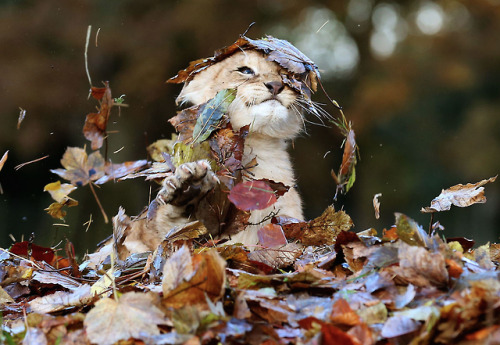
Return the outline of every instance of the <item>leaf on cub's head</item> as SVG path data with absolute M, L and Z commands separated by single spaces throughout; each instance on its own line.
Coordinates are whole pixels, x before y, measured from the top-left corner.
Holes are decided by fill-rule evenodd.
M 310 91 L 316 91 L 320 74 L 316 65 L 298 49 L 286 40 L 278 39 L 271 36 L 267 36 L 261 39 L 254 40 L 242 35 L 236 42 L 229 46 L 220 49 L 216 51 L 213 57 L 192 61 L 186 69 L 179 71 L 177 75 L 167 81 L 170 83 L 182 83 L 191 81 L 196 74 L 239 51 L 251 49 L 256 50 L 266 55 L 268 60 L 276 62 L 289 73 L 283 75 L 283 82 L 309 100 Z
M 85 185 L 92 181 L 95 181 L 102 177 L 105 173 L 105 163 L 104 159 L 98 151 L 94 152 L 88 156 L 84 149 L 76 147 L 68 147 L 61 160 L 62 166 L 66 169 L 52 169 L 50 171 L 69 181 L 74 185 L 78 187 Z
M 106 82 L 104 88 L 98 88 L 92 87 L 91 93 L 94 98 L 100 101 L 99 113 L 91 113 L 87 115 L 83 129 L 83 133 L 86 139 L 91 140 L 91 146 L 94 151 L 102 147 L 111 108 L 113 105 L 113 99 L 111 95 L 111 91 L 107 82 Z
M 236 94 L 236 89 L 225 89 L 218 92 L 214 98 L 208 101 L 199 115 L 193 130 L 193 143 L 198 143 L 206 140 L 213 131 L 218 128 L 223 119 L 224 114 L 226 114 L 229 106 L 235 98 Z
M 484 195 L 484 185 L 495 181 L 497 176 L 472 184 L 470 183 L 465 185 L 459 184 L 442 191 L 440 195 L 432 200 L 430 207 L 421 208 L 421 212 L 426 213 L 440 212 L 450 210 L 451 206 L 454 205 L 460 207 L 467 207 L 477 203 L 486 203 L 486 198 Z
M 257 210 L 261 210 L 270 206 L 276 202 L 277 198 L 272 188 L 264 181 L 257 180 L 253 181 L 245 181 L 238 184 L 231 189 L 228 198 L 237 208 L 244 211 Z

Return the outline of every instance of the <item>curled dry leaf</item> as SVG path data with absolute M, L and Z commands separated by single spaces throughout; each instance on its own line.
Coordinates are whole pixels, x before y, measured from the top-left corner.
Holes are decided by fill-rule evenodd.
M 21 108 L 20 109 L 19 107 L 20 111 L 17 124 L 17 129 L 19 130 L 21 126 L 21 124 L 25 118 L 26 114 L 26 110 Z
M 46 208 L 44 210 L 52 217 L 56 219 L 64 219 L 67 213 L 63 208 L 67 206 L 68 207 L 73 207 L 78 205 L 78 201 L 70 199 L 67 199 L 62 202 L 55 202 L 51 204 Z
M 380 218 L 380 203 L 378 199 L 378 198 L 382 196 L 382 194 L 380 193 L 378 193 L 374 195 L 373 200 L 373 205 L 375 213 L 375 218 L 378 219 Z
M 99 88 L 91 87 L 91 93 L 94 98 L 100 101 L 99 113 L 91 113 L 87 115 L 83 129 L 83 133 L 86 139 L 90 140 L 93 151 L 101 148 L 106 134 L 106 130 L 109 118 L 110 111 L 113 104 L 113 99 L 111 95 L 111 91 L 109 87 L 109 83 L 106 82 L 104 88 Z
M 0 160 L 0 171 L 1 171 L 8 157 L 9 150 L 7 150 L 3 155 L 1 159 Z
M 497 175 L 488 179 L 483 180 L 474 184 L 469 183 L 465 185 L 459 184 L 442 191 L 440 195 L 431 201 L 431 206 L 422 208 L 420 212 L 429 213 L 438 212 L 450 210 L 451 206 L 454 205 L 460 207 L 467 207 L 477 203 L 486 203 L 486 198 L 484 195 L 484 185 L 488 183 L 496 181 Z
M 64 201 L 68 200 L 68 194 L 69 194 L 76 189 L 77 189 L 77 187 L 71 184 L 61 184 L 60 180 L 55 182 L 47 184 L 44 188 L 44 191 L 47 191 L 55 201 L 59 203 L 63 203 Z
M 415 221 L 409 217 L 403 214 L 399 213 L 395 213 L 396 221 L 396 232 L 398 237 L 405 242 L 411 245 L 427 246 L 429 242 L 429 237 L 420 225 Z
M 165 318 L 158 306 L 158 296 L 152 293 L 145 293 L 129 292 L 124 294 L 116 301 L 110 298 L 105 298 L 98 301 L 95 306 L 86 316 L 84 323 L 87 336 L 92 343 L 96 343 L 100 345 L 111 345 L 121 340 L 126 340 L 130 338 L 136 338 L 140 339 L 142 335 L 156 335 L 160 333 L 157 325 L 165 323 Z
M 84 149 L 76 147 L 68 147 L 61 160 L 62 166 L 66 169 L 52 169 L 51 172 L 56 174 L 69 181 L 74 185 L 78 187 L 85 185 L 102 177 L 105 173 L 105 163 L 104 159 L 98 151 L 94 152 L 88 156 Z

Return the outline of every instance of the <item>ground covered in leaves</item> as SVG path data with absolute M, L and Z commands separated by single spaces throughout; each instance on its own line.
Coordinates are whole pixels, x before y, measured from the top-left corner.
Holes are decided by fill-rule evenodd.
M 37 246 L 32 240 L 15 243 L 10 249 L 0 249 L 0 300 L 2 323 L 1 344 L 275 344 L 500 344 L 500 282 L 499 278 L 500 244 L 486 244 L 473 249 L 474 241 L 463 238 L 446 238 L 439 223 L 434 223 L 427 231 L 406 215 L 396 213 L 394 224 L 381 232 L 371 229 L 356 233 L 352 231 L 353 222 L 349 215 L 330 206 L 317 218 L 307 222 L 276 216 L 259 230 L 259 246 L 229 245 L 211 238 L 205 225 L 210 224 L 222 232 L 245 225 L 250 211 L 269 207 L 290 188 L 274 181 L 243 179 L 240 172 L 246 170 L 241 161 L 248 128 L 233 131 L 224 110 L 234 97 L 235 90 L 224 90 L 206 104 L 185 109 L 171 120 L 180 136 L 150 145 L 149 153 L 154 163 L 144 160 L 113 164 L 98 151 L 107 140 L 106 128 L 112 106 L 122 106 L 122 100 L 112 98 L 109 84 L 102 88 L 92 88 L 91 95 L 100 102 L 98 112 L 87 115 L 82 134 L 91 142 L 92 153 L 88 155 L 85 148 L 68 148 L 60 161 L 64 168 L 51 171 L 71 183 L 53 182 L 44 187 L 56 201 L 46 209 L 53 218 L 63 219 L 67 208 L 79 204 L 68 195 L 75 189 L 88 185 L 99 203 L 94 186 L 116 180 L 141 177 L 160 180 L 173 173 L 180 164 L 206 158 L 220 181 L 222 193 L 212 195 L 211 201 L 222 199 L 219 209 L 225 218 L 214 221 L 214 214 L 197 215 L 198 220 L 172 229 L 156 250 L 127 256 L 121 261 L 120 246 L 129 220 L 122 209 L 114 219 L 114 245 L 111 255 L 89 254 L 81 262 L 75 259 L 73 244 L 67 242 L 63 252 Z M 185 82 L 193 74 L 227 56 L 241 46 L 263 51 L 291 73 L 283 76 L 289 86 L 306 96 L 320 79 L 315 65 L 280 40 L 250 40 L 243 36 L 233 45 L 218 51 L 214 58 L 196 61 L 174 78 L 174 82 Z M 463 207 L 485 202 L 484 185 L 496 181 L 494 177 L 474 184 L 457 185 L 445 190 L 421 211 L 430 214 L 447 210 L 453 205 Z M 353 131 L 343 115 L 338 124 L 346 138 L 342 165 L 335 176 L 341 192 L 348 190 L 355 181 L 356 144 Z M 155 205 L 152 201 L 146 217 L 155 217 Z M 376 216 L 380 205 L 377 194 L 373 201 Z M 0 161 L 0 170 L 7 157 L 6 152 Z
M 378 236 L 373 229 L 358 234 L 338 228 L 351 223 L 348 216 L 329 207 L 321 217 L 307 223 L 271 224 L 269 234 L 293 234 L 297 228 L 308 229 L 301 240 L 305 242 L 324 242 L 329 233 L 336 233 L 336 240 L 328 239 L 326 244 L 302 246 L 297 242 L 249 251 L 243 245 L 213 246 L 209 243 L 201 245 L 185 231 L 176 242 L 165 241 L 155 252 L 133 255 L 123 261 L 110 262 L 110 258 L 95 266 L 88 260 L 77 264 L 71 253 L 71 243 L 66 246 L 66 257 L 56 255 L 53 250 L 25 242 L 15 244 L 11 250 L 0 250 L 0 301 L 3 312 L 2 342 L 8 344 L 154 344 L 449 344 L 497 344 L 500 340 L 500 288 L 498 265 L 500 254 L 500 245 L 485 245 L 471 251 L 472 242 L 464 239 L 445 241 L 439 233 L 430 236 L 412 220 L 399 213 L 396 218 L 396 225 Z

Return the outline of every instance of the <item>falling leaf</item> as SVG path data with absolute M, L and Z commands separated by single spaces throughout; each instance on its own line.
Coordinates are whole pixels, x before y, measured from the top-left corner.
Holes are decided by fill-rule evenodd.
M 77 201 L 70 199 L 66 199 L 68 200 L 65 200 L 61 203 L 57 202 L 51 203 L 48 207 L 44 209 L 48 214 L 54 218 L 63 220 L 67 213 L 63 208 L 66 206 L 69 207 L 73 207 L 78 205 Z
M 1 171 L 8 157 L 8 154 L 9 150 L 7 150 L 3 155 L 1 159 L 0 160 L 0 171 Z
M 116 180 L 121 178 L 130 174 L 134 174 L 136 173 L 148 165 L 148 160 L 138 160 L 136 161 L 129 161 L 117 164 L 113 164 L 106 161 L 105 168 L 105 175 L 98 179 L 94 184 L 102 184 L 107 182 L 111 180 Z
M 277 200 L 273 190 L 266 182 L 259 180 L 253 180 L 251 181 L 245 181 L 238 184 L 232 188 L 228 196 L 229 200 L 239 209 L 244 211 L 257 210 L 262 210 L 274 204 Z
M 20 109 L 20 113 L 18 119 L 17 125 L 17 129 L 19 130 L 21 126 L 21 124 L 25 118 L 26 114 L 26 110 L 25 110 L 21 108 L 18 109 Z
M 87 115 L 83 129 L 83 133 L 86 139 L 90 140 L 93 151 L 101 148 L 106 134 L 106 130 L 109 118 L 111 108 L 113 105 L 113 99 L 111 95 L 111 91 L 109 87 L 109 83 L 106 82 L 104 88 L 98 88 L 92 87 L 92 96 L 96 99 L 100 101 L 100 108 L 98 113 L 91 113 Z
M 335 174 L 333 170 L 331 172 L 333 178 L 337 185 L 337 189 L 344 193 L 348 192 L 353 185 L 355 181 L 356 177 L 355 167 L 357 162 L 356 153 L 357 155 L 357 144 L 355 138 L 355 134 L 352 129 L 348 128 L 346 131 L 346 137 L 344 145 L 344 151 L 342 161 L 338 174 Z
M 85 185 L 102 177 L 105 173 L 105 164 L 104 159 L 98 151 L 94 152 L 88 156 L 84 149 L 76 147 L 68 147 L 61 160 L 61 164 L 66 169 L 54 169 L 50 171 L 70 181 L 74 185 L 78 187 Z
M 105 298 L 97 301 L 94 308 L 88 312 L 84 321 L 85 330 L 90 342 L 102 345 L 111 345 L 121 340 L 126 340 L 130 338 L 135 338 L 140 339 L 142 335 L 156 335 L 160 333 L 157 325 L 165 323 L 165 319 L 163 314 L 157 306 L 158 304 L 156 295 L 149 293 L 128 292 L 124 294 L 116 301 L 110 298 Z
M 378 198 L 382 196 L 382 194 L 380 193 L 378 193 L 374 195 L 373 200 L 373 205 L 375 213 L 375 218 L 378 219 L 380 218 L 380 203 L 378 199 Z
M 451 206 L 454 205 L 460 207 L 467 207 L 477 203 L 486 203 L 486 198 L 484 195 L 484 185 L 491 182 L 495 182 L 497 176 L 480 181 L 474 184 L 469 183 L 465 185 L 459 184 L 442 191 L 440 195 L 431 201 L 431 207 L 426 207 L 421 209 L 421 212 L 428 213 L 438 212 L 450 210 Z
M 236 89 L 225 89 L 218 92 L 215 97 L 206 103 L 198 117 L 193 130 L 193 143 L 198 143 L 206 140 L 211 133 L 216 129 L 217 129 L 222 118 L 227 112 L 229 106 L 235 98 L 236 94 Z
M 71 184 L 61 184 L 60 180 L 55 182 L 47 184 L 44 188 L 44 192 L 45 191 L 49 192 L 51 196 L 56 202 L 60 203 L 64 203 L 68 198 L 68 194 L 70 194 L 73 190 L 77 189 L 77 187 Z

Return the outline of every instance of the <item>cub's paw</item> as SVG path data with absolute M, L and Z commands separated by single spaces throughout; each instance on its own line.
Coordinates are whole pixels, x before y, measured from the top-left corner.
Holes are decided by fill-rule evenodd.
M 162 184 L 162 188 L 159 192 L 157 197 L 160 202 L 171 204 L 175 206 L 183 206 L 197 202 L 202 198 L 220 182 L 211 169 L 209 162 L 205 160 L 201 160 L 195 162 L 185 163 L 179 166 L 176 170 L 174 175 L 166 178 Z

